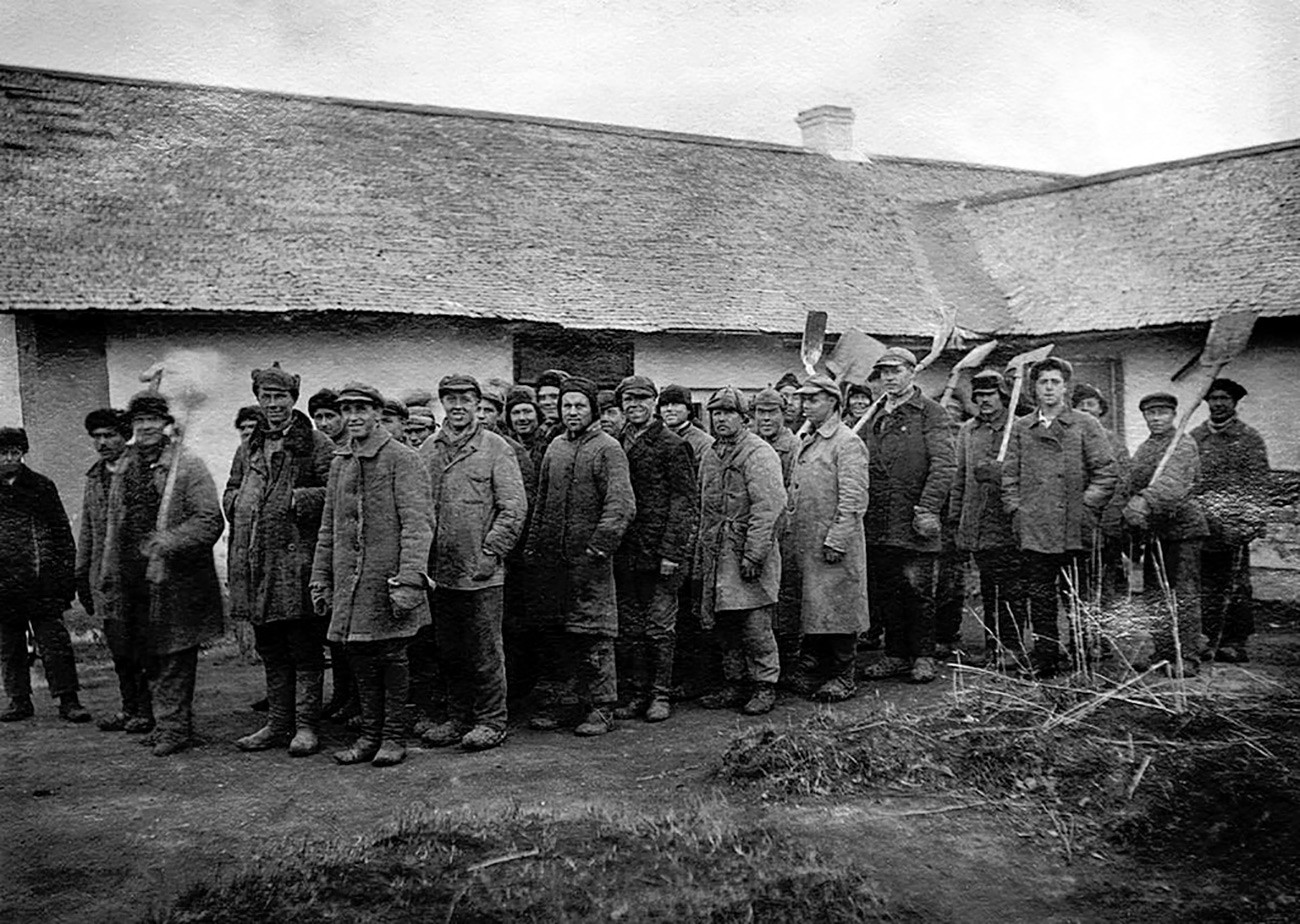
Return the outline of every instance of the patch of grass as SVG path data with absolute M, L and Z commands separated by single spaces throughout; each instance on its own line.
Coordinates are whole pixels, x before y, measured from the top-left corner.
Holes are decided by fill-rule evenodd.
M 362 845 L 306 852 L 265 864 L 228 882 L 194 887 L 156 920 L 168 922 L 326 921 L 461 921 L 788 922 L 805 921 L 850 922 L 910 919 L 889 906 L 858 870 L 790 846 L 764 828 L 738 829 L 703 814 L 616 818 L 603 814 L 567 819 L 516 812 L 505 817 L 420 815 Z

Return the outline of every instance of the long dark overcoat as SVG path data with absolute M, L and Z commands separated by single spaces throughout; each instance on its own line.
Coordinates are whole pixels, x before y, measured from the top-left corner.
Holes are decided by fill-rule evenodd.
M 628 460 L 629 473 L 636 504 L 636 515 L 624 535 L 618 555 L 631 570 L 659 572 L 662 560 L 688 565 L 691 560 L 699 516 L 695 460 L 691 446 L 684 440 L 667 429 L 660 420 L 654 418 L 639 436 L 633 438 L 628 430 L 624 431 L 622 445 Z
M 1011 421 L 1005 410 L 991 422 L 976 417 L 965 422 L 959 430 L 956 446 L 956 469 L 949 501 L 949 514 L 957 520 L 955 540 L 958 550 L 974 552 L 1017 548 L 1017 541 L 1011 527 L 1011 521 L 1002 504 L 1000 468 L 996 461 L 1005 428 Z
M 74 595 L 75 550 L 70 525 L 54 481 L 21 464 L 13 483 L 5 488 L 4 503 L 13 507 L 4 513 L 5 533 L 0 539 L 5 548 L 3 558 L 8 567 L 6 573 L 0 575 L 0 594 L 11 603 L 53 605 L 61 611 L 68 606 Z M 25 614 L 25 606 L 4 607 L 14 615 Z
M 952 423 L 949 415 L 940 405 L 914 389 L 912 395 L 888 414 L 882 409 L 865 427 L 870 466 L 870 501 L 865 520 L 867 543 L 938 553 L 941 549 L 941 537 L 924 538 L 912 528 L 916 507 L 937 516 L 941 514 L 951 488 L 956 466 Z
M 540 623 L 569 631 L 610 636 L 617 636 L 617 613 L 612 558 L 637 511 L 625 454 L 617 441 L 594 424 L 575 437 L 567 434 L 555 438 L 549 445 L 541 467 L 535 505 L 528 536 L 526 552 L 535 589 L 534 606 Z
M 314 429 L 306 416 L 295 410 L 278 452 L 273 452 L 260 431 L 237 450 L 223 496 L 223 506 L 230 525 L 228 572 L 232 616 L 260 625 L 276 621 L 313 617 L 308 587 L 324 502 L 325 488 L 335 447 L 328 437 Z

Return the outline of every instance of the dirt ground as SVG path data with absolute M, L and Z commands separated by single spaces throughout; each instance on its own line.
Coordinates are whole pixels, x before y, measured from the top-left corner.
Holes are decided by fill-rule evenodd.
M 731 737 L 749 720 L 684 704 L 668 723 L 623 722 L 613 734 L 594 740 L 515 727 L 506 746 L 486 753 L 414 749 L 406 763 L 392 769 L 336 766 L 328 753 L 349 738 L 339 727 L 327 726 L 323 753 L 297 761 L 284 753 L 242 754 L 230 742 L 261 724 L 247 705 L 260 694 L 262 671 L 228 645 L 203 654 L 195 714 L 204 745 L 170 759 L 155 759 L 134 737 L 58 722 L 53 704 L 38 690 L 37 719 L 0 727 L 0 921 L 134 921 L 161 912 L 190 884 L 217 879 L 304 845 L 355 841 L 415 811 L 467 811 L 482 814 L 513 806 L 568 817 L 594 809 L 660 813 L 701 807 L 746 824 L 763 824 L 826 853 L 854 858 L 888 898 L 926 921 L 1064 922 L 1177 920 L 1182 899 L 1215 885 L 1193 868 L 1171 880 L 1104 846 L 1069 851 L 1036 813 L 994 805 L 956 808 L 953 798 L 892 796 L 784 801 L 721 786 L 710 775 Z M 1269 627 L 1259 637 L 1252 673 L 1277 679 L 1300 677 L 1300 629 L 1291 624 Z M 98 715 L 116 706 L 116 681 L 101 648 L 81 646 L 83 702 Z M 834 708 L 851 715 L 883 696 L 902 706 L 933 702 L 951 685 L 951 673 L 926 688 L 891 682 L 866 687 L 856 700 Z M 785 696 L 766 722 L 799 723 L 821 707 Z M 1151 897 L 1130 918 L 1102 899 L 1120 888 Z M 1220 679 L 1238 668 L 1219 667 Z

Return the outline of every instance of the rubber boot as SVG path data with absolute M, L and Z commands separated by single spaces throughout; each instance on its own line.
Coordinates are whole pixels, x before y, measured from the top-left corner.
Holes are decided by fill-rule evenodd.
M 296 674 L 296 732 L 289 746 L 289 754 L 294 757 L 303 757 L 316 753 L 319 749 L 319 720 L 323 691 L 323 672 L 318 670 L 313 671 L 299 670 Z
M 257 731 L 234 742 L 240 750 L 249 752 L 266 750 L 286 746 L 294 732 L 294 670 L 292 665 L 281 664 L 273 665 L 268 664 L 265 668 L 267 695 L 269 705 L 267 724 Z
M 673 676 L 675 646 L 676 642 L 673 636 L 648 639 L 651 680 L 651 699 L 645 715 L 645 720 L 652 723 L 667 720 L 671 714 L 670 696 Z
M 396 765 L 405 759 L 406 753 L 404 742 L 407 724 L 406 719 L 406 704 L 409 682 L 409 665 L 404 657 L 400 660 L 391 660 L 383 663 L 383 701 L 382 742 L 371 762 L 373 766 L 380 767 Z
M 370 762 L 379 750 L 384 716 L 384 692 L 381 668 L 377 658 L 362 655 L 349 654 L 349 663 L 356 685 L 357 699 L 360 711 L 360 735 L 350 748 L 335 753 L 333 757 L 336 762 L 346 765 Z

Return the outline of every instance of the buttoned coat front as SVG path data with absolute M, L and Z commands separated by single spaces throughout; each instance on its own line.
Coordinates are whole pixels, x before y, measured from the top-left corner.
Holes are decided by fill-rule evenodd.
M 435 528 L 429 558 L 429 573 L 438 587 L 455 590 L 477 590 L 504 584 L 506 560 L 523 531 L 528 509 L 524 483 L 515 452 L 502 436 L 478 426 L 466 440 L 455 439 L 446 426 L 425 442 L 418 451 L 429 471 Z M 492 575 L 478 581 L 474 577 L 484 559 L 484 551 L 494 556 Z
M 1086 413 L 1066 408 L 1047 426 L 1037 411 L 1020 417 L 1013 423 L 1008 451 L 1002 471 L 1003 502 L 1022 550 L 1054 555 L 1091 549 L 1098 531 L 1100 515 L 1115 489 L 1117 468 L 1107 437 L 1098 421 Z
M 625 429 L 621 442 L 628 461 L 629 474 L 636 502 L 636 515 L 625 534 L 617 556 L 630 570 L 659 572 L 662 560 L 688 566 L 691 559 L 698 522 L 697 464 L 689 444 L 666 428 L 662 421 L 654 418 L 639 435 L 633 436 L 630 428 Z
M 956 464 L 951 418 L 943 408 L 914 388 L 910 397 L 887 414 L 883 408 L 866 425 L 866 443 L 870 460 L 870 502 L 865 521 L 867 541 L 873 545 L 884 545 L 924 552 L 940 552 L 941 537 L 924 538 L 913 529 L 916 507 L 937 516 L 941 515 L 952 485 Z
M 428 471 L 413 449 L 398 443 L 379 427 L 364 441 L 351 440 L 336 450 L 329 474 L 321 526 L 316 547 L 311 583 L 332 589 L 332 613 L 327 637 L 333 642 L 361 642 L 413 636 L 420 627 L 430 623 L 427 599 L 408 611 L 395 610 L 391 602 L 389 581 L 423 590 L 427 587 L 426 570 L 432 533 Z
M 718 440 L 704 453 L 700 469 L 700 531 L 693 571 L 702 581 L 701 621 L 705 628 L 712 627 L 716 611 L 747 610 L 775 604 L 780 590 L 782 560 L 777 536 L 785 518 L 786 496 L 779 456 L 763 439 L 744 430 L 733 442 Z M 745 559 L 762 567 L 756 580 L 744 580 L 739 565 Z
M 949 513 L 958 520 L 955 538 L 957 548 L 963 551 L 976 552 L 1017 548 L 1017 540 L 1012 530 L 1011 521 L 1002 504 L 1000 471 L 996 461 L 1005 428 L 1011 421 L 1004 410 L 990 422 L 976 417 L 965 422 L 959 430 L 956 446 L 956 470 L 949 502 Z
M 864 444 L 835 416 L 803 438 L 789 486 L 787 506 L 795 558 L 802 580 L 802 629 L 807 634 L 837 634 L 862 632 L 867 629 L 866 560 L 863 520 L 869 497 L 868 456 Z M 843 553 L 843 559 L 832 565 L 823 558 L 823 546 Z

